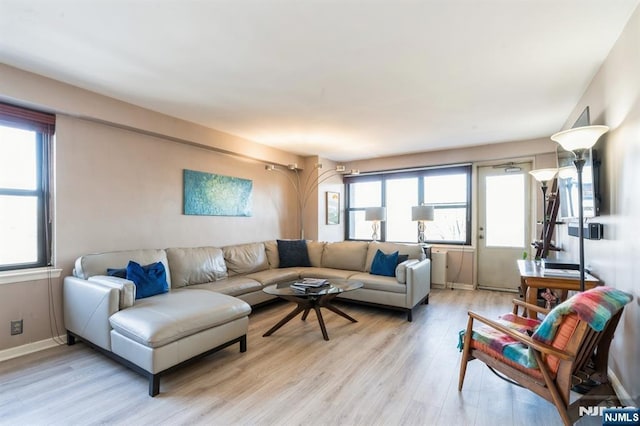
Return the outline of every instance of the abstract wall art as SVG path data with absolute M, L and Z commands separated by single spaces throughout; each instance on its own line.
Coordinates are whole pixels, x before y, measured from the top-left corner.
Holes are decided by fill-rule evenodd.
M 189 170 L 184 169 L 184 215 L 234 216 L 251 216 L 252 202 L 252 180 L 245 179 Z

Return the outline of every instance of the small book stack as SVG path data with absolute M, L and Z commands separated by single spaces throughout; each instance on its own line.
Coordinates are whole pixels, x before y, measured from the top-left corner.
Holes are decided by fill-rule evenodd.
M 303 280 L 292 283 L 290 286 L 294 291 L 308 292 L 325 287 L 330 286 L 329 281 L 325 279 L 311 278 L 304 278 Z

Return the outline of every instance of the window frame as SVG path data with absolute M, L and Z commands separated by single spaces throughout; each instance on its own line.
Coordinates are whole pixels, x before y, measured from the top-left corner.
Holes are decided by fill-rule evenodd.
M 350 206 L 351 198 L 351 188 L 350 184 L 369 181 L 381 181 L 381 206 L 367 206 L 370 207 L 386 207 L 386 181 L 392 179 L 418 177 L 418 204 L 424 203 L 424 193 L 425 177 L 436 175 L 440 176 L 450 174 L 466 174 L 466 184 L 467 188 L 466 199 L 464 203 L 451 203 L 431 204 L 436 209 L 444 209 L 466 207 L 465 223 L 466 233 L 464 241 L 448 240 L 425 240 L 426 244 L 437 244 L 471 246 L 472 208 L 472 164 L 464 164 L 429 167 L 407 170 L 394 170 L 369 173 L 364 175 L 350 176 L 345 176 L 344 180 L 345 188 L 345 240 L 360 241 L 370 241 L 370 239 L 361 239 L 351 238 L 349 234 L 351 225 L 350 220 L 352 211 L 364 211 L 366 207 L 355 208 Z M 381 222 L 380 227 L 380 242 L 386 242 L 386 222 Z
M 0 271 L 18 270 L 50 266 L 51 262 L 52 245 L 51 241 L 50 198 L 51 145 L 55 131 L 55 115 L 50 114 L 0 102 L 0 126 L 16 128 L 36 132 L 36 189 L 21 189 L 6 187 L 0 187 L 0 196 L 36 197 L 37 201 L 37 260 L 33 262 L 14 263 L 0 264 Z

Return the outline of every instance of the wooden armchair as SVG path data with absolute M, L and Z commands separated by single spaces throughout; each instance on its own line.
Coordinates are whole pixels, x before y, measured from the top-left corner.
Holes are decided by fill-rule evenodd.
M 570 405 L 569 395 L 574 374 L 585 369 L 588 364 L 601 377 L 601 381 L 606 381 L 607 366 L 610 343 L 622 313 L 622 307 L 608 320 L 601 331 L 596 331 L 574 313 L 562 316 L 555 335 L 549 344 L 530 337 L 531 322 L 537 320 L 524 320 L 526 309 L 546 315 L 549 314 L 549 310 L 514 299 L 513 315 L 507 315 L 510 326 L 503 321 L 493 321 L 473 312 L 469 312 L 468 324 L 465 330 L 458 389 L 462 390 L 467 364 L 471 360 L 478 359 L 497 372 L 519 385 L 532 391 L 555 405 L 565 425 L 572 424 L 569 413 L 577 413 L 579 400 Z M 508 336 L 520 350 L 531 356 L 534 367 L 528 367 L 512 360 L 479 339 L 476 330 L 489 328 L 495 334 Z M 482 323 L 481 327 L 473 328 L 476 321 Z M 523 315 L 518 315 L 518 308 L 523 308 Z M 516 325 L 521 320 L 520 326 Z

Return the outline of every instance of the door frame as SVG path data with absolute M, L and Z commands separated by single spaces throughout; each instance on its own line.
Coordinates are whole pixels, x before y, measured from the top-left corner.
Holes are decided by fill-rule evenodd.
M 511 157 L 503 159 L 474 162 L 472 166 L 472 203 L 473 209 L 472 220 L 471 245 L 475 253 L 473 271 L 473 289 L 479 289 L 478 275 L 479 253 L 479 245 L 478 234 L 480 210 L 479 209 L 479 190 L 480 186 L 479 167 L 492 166 L 496 166 L 508 163 L 531 163 L 532 171 L 537 168 L 535 156 L 526 156 L 524 157 Z M 530 244 L 536 237 L 537 228 L 536 224 L 537 220 L 538 200 L 540 196 L 540 190 L 535 179 L 530 179 L 530 198 L 529 202 L 530 208 L 530 234 L 527 249 L 530 259 L 534 252 Z M 516 264 L 514 260 L 514 268 Z

